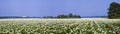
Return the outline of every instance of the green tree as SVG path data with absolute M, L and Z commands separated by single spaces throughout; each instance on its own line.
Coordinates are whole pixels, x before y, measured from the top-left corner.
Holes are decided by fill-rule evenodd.
M 74 18 L 81 18 L 81 16 L 79 15 L 74 15 Z
M 73 18 L 73 14 L 71 13 L 70 12 L 68 16 L 70 17 L 68 18 Z
M 55 18 L 52 16 L 45 16 L 42 18 Z
M 57 18 L 66 18 L 66 16 L 64 15 L 58 15 Z
M 120 18 L 120 4 L 115 2 L 112 2 L 110 5 L 109 9 L 107 10 L 109 10 L 108 14 L 108 18 Z
M 69 15 L 63 15 L 65 14 L 59 15 L 55 18 L 81 18 L 81 16 L 79 15 L 74 15 L 71 13 L 67 14 Z

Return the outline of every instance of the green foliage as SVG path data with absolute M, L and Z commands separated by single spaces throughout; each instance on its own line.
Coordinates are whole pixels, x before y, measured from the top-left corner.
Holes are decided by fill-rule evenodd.
M 70 13 L 69 16 L 71 18 L 73 18 L 74 17 L 72 13 Z
M 55 18 L 81 18 L 81 16 L 79 15 L 74 15 L 71 13 L 67 14 L 69 15 L 63 15 L 65 14 L 59 15 Z
M 109 10 L 108 14 L 108 18 L 120 18 L 120 4 L 115 2 L 112 2 L 110 5 L 109 9 L 107 10 Z
M 55 17 L 51 16 L 45 16 L 42 18 L 81 18 L 81 16 L 79 15 L 74 15 L 71 13 L 70 13 L 67 15 L 62 14 Z
M 69 16 L 63 15 L 59 15 L 55 18 L 67 18 Z
M 55 18 L 52 16 L 45 16 L 42 18 Z

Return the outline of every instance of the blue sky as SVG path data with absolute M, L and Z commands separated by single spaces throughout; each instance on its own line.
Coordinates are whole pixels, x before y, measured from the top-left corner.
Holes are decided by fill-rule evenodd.
M 82 16 L 106 16 L 108 11 L 107 9 L 109 8 L 109 4 L 112 2 L 116 2 L 120 3 L 120 0 L 0 0 L 0 16 L 39 16 L 37 17 L 46 16 L 55 16 L 61 14 L 68 14 L 69 13 L 78 14 Z

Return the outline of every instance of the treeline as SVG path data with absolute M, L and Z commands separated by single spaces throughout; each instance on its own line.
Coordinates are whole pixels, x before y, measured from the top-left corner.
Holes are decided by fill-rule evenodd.
M 112 2 L 110 5 L 109 9 L 107 10 L 109 10 L 108 14 L 108 18 L 112 19 L 116 18 L 120 18 L 120 4 L 115 2 Z
M 81 16 L 79 15 L 74 15 L 71 13 L 70 13 L 67 15 L 62 14 L 55 17 L 51 16 L 45 16 L 42 18 L 81 18 Z
M 60 14 L 62 15 L 54 16 L 48 16 L 40 17 L 36 17 L 24 16 L 0 16 L 0 19 L 11 18 L 81 18 L 81 16 L 79 15 L 74 15 L 71 13 L 67 14 L 69 15 Z

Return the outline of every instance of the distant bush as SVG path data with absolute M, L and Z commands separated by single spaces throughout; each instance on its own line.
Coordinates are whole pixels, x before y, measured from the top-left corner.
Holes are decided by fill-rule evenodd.
M 112 2 L 110 5 L 109 9 L 107 10 L 109 10 L 108 14 L 108 18 L 112 19 L 115 18 L 120 18 L 120 4 L 115 2 Z
M 55 18 L 81 18 L 81 16 L 79 15 L 74 15 L 71 13 L 67 14 L 69 15 L 65 15 L 61 14 L 63 15 L 59 15 Z
M 51 16 L 45 16 L 42 18 L 81 18 L 81 16 L 79 15 L 74 15 L 71 13 L 70 13 L 67 15 L 62 14 L 55 17 Z
M 52 16 L 45 16 L 42 18 L 55 18 Z

